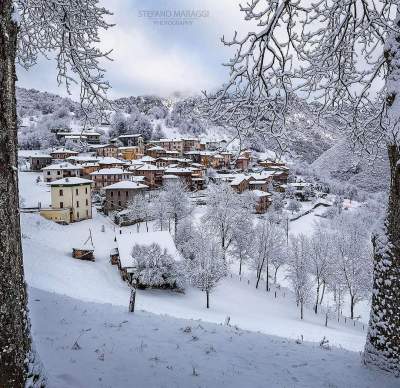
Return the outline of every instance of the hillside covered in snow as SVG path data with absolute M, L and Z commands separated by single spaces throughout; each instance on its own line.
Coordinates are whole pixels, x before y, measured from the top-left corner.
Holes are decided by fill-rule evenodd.
M 201 97 L 195 97 L 168 99 L 155 96 L 140 96 L 116 99 L 113 103 L 117 113 L 110 113 L 110 126 L 94 128 L 105 136 L 103 140 L 108 140 L 108 135 L 127 133 L 142 133 L 146 139 L 158 139 L 162 137 L 200 137 L 204 139 L 215 140 L 225 139 L 229 141 L 235 138 L 236 134 L 235 130 L 226 126 L 217 126 L 207 119 L 198 115 L 198 108 L 202 103 Z M 53 94 L 20 88 L 17 93 L 18 109 L 20 124 L 19 137 L 20 147 L 25 149 L 44 148 L 51 146 L 58 145 L 52 130 L 59 128 L 67 128 L 78 129 L 80 125 L 81 115 L 79 104 L 69 99 L 60 97 Z M 307 104 L 299 102 L 290 109 L 287 122 L 290 144 L 289 150 L 292 158 L 299 159 L 311 163 L 332 146 L 341 135 L 337 130 L 333 122 L 316 120 Z M 243 147 L 250 147 L 257 151 L 264 152 L 273 146 L 268 140 L 255 137 L 244 140 Z
M 311 164 L 311 168 L 319 175 L 334 181 L 349 184 L 367 192 L 377 192 L 386 190 L 389 183 L 389 169 L 387 155 L 385 151 L 381 150 L 375 159 L 366 155 L 360 156 L 354 152 L 346 140 L 341 140 L 320 156 Z

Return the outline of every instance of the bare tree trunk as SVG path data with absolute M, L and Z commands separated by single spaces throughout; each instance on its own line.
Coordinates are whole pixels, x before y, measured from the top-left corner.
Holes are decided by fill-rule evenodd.
M 258 289 L 259 284 L 261 276 L 261 270 L 257 270 L 257 276 L 256 287 L 254 288 Z
M 281 266 L 279 266 L 275 268 L 274 275 L 274 283 L 276 286 L 277 282 L 277 273 L 280 267 Z
M 367 340 L 364 353 L 364 359 L 367 364 L 371 364 L 383 369 L 399 374 L 400 370 L 400 247 L 400 161 L 400 151 L 398 145 L 388 145 L 388 151 L 391 173 L 390 192 L 385 225 L 382 235 L 373 237 L 374 253 L 374 274 L 371 312 Z
M 132 287 L 131 290 L 129 305 L 129 307 L 128 311 L 130 312 L 134 312 L 135 308 L 136 292 L 136 288 Z
M 350 318 L 353 319 L 354 319 L 354 314 L 355 300 L 354 296 L 351 296 L 350 305 L 351 314 Z
M 301 320 L 303 320 L 303 310 L 304 304 L 301 300 L 300 303 L 300 310 Z
M 178 220 L 178 216 L 176 212 L 174 215 L 174 239 L 176 239 L 177 234 Z
M 266 291 L 268 292 L 270 291 L 269 284 L 269 264 L 267 260 L 266 271 Z
M 17 37 L 18 30 L 16 25 L 12 20 L 12 0 L 0 0 L 0 350 L 0 387 L 24 387 L 28 372 L 27 360 L 31 345 L 29 333 L 29 325 L 27 307 L 27 296 L 24 278 L 21 242 L 21 235 L 18 204 L 17 147 L 17 126 L 15 84 L 16 79 L 15 64 Z
M 315 314 L 319 313 L 318 312 L 319 297 L 320 291 L 320 283 L 318 280 L 317 285 L 316 296 L 316 300 L 315 304 L 314 309 Z
M 209 298 L 209 290 L 206 290 L 206 307 L 208 308 L 210 307 Z
M 323 281 L 323 285 L 321 297 L 319 303 L 321 306 L 324 298 L 324 297 L 326 285 L 326 283 L 327 282 Z
M 240 258 L 239 263 L 240 261 L 239 270 L 239 277 L 241 275 L 242 271 L 242 257 L 240 254 Z

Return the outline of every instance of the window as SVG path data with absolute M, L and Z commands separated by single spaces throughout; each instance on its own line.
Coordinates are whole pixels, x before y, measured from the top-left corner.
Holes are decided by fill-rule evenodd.
M 79 201 L 76 201 L 76 206 L 78 209 L 79 205 Z
M 89 213 L 87 209 L 86 212 L 86 216 L 89 217 Z
M 121 206 L 121 201 L 118 201 L 118 205 Z
M 113 197 L 113 192 L 112 190 L 110 196 Z
M 86 206 L 90 205 L 89 204 L 88 199 L 86 199 Z
M 63 196 L 63 189 L 60 189 L 59 191 L 59 195 L 62 196 Z
M 47 175 L 49 176 L 51 174 L 50 171 L 47 171 Z
M 60 208 L 61 208 L 65 207 L 63 206 L 63 202 L 60 202 Z
M 85 190 L 85 194 L 88 194 L 88 188 L 86 186 Z
M 61 175 L 61 171 L 58 170 L 57 173 L 57 175 Z
M 79 212 L 77 212 L 77 217 L 79 220 Z
M 121 193 L 119 192 L 121 191 L 118 191 L 118 195 L 119 197 Z
M 126 192 L 126 196 L 127 198 L 129 194 L 127 190 Z
M 76 190 L 76 195 L 78 195 L 79 194 L 78 189 L 77 187 L 76 189 L 75 192 Z

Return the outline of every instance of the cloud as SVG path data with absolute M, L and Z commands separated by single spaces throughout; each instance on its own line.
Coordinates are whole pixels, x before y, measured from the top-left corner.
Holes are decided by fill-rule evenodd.
M 112 48 L 112 62 L 107 61 L 103 64 L 107 71 L 106 76 L 113 88 L 111 92 L 112 97 L 149 94 L 167 96 L 177 92 L 185 94 L 197 94 L 205 89 L 209 90 L 218 87 L 227 77 L 227 69 L 220 65 L 229 58 L 231 52 L 220 43 L 221 36 L 232 37 L 235 28 L 240 32 L 244 32 L 248 28 L 239 9 L 237 0 L 169 0 L 168 2 L 160 0 L 131 0 L 102 0 L 103 5 L 114 13 L 108 20 L 116 25 L 101 34 L 101 47 L 108 50 Z M 27 73 L 18 68 L 19 86 L 30 87 L 65 95 L 65 89 L 57 87 L 55 61 L 39 60 L 38 65 Z M 178 26 L 155 25 L 153 20 L 139 15 L 139 10 L 208 10 L 209 17 L 195 19 L 192 25 Z M 75 88 L 74 97 L 79 97 Z

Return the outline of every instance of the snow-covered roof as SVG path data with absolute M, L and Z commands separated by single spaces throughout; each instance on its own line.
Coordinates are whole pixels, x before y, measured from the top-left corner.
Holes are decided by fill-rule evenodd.
M 69 134 L 71 135 L 67 135 L 66 134 L 65 139 L 87 139 L 87 136 L 86 135 L 76 134 Z
M 94 144 L 90 145 L 90 148 L 93 149 L 99 149 L 107 147 L 111 147 L 116 148 L 116 146 L 112 144 Z
M 245 180 L 246 180 L 249 178 L 244 175 L 239 175 L 237 176 L 232 180 L 230 184 L 233 186 L 238 185 Z
M 132 175 L 131 177 L 130 175 L 130 180 L 134 182 L 144 182 L 146 178 L 143 176 L 136 176 Z
M 44 170 L 81 170 L 82 168 L 82 167 L 78 165 L 74 165 L 68 162 L 63 162 L 65 163 L 52 164 L 41 169 Z
M 159 146 L 154 146 L 150 148 L 149 147 L 148 151 L 165 151 L 165 149 L 163 147 Z
M 148 164 L 144 164 L 136 169 L 136 170 L 147 171 L 161 171 L 162 169 L 154 165 Z
M 179 156 L 179 152 L 175 150 L 168 150 L 167 149 L 166 154 L 174 154 L 174 155 L 178 154 Z
M 125 174 L 129 174 L 129 172 L 122 170 L 124 169 L 118 168 L 106 168 L 90 173 L 90 175 L 116 175 Z
M 52 158 L 51 155 L 38 152 L 35 152 L 28 156 L 31 158 Z
M 117 164 L 124 165 L 128 163 L 125 161 L 123 161 L 114 157 L 103 157 L 98 159 L 99 164 Z
M 272 195 L 273 194 L 264 191 L 258 190 L 252 190 L 251 192 L 258 197 L 268 197 Z
M 159 142 L 163 143 L 174 142 L 180 142 L 183 140 L 180 138 L 161 138 L 163 139 L 159 139 Z
M 257 181 L 252 181 L 248 183 L 251 185 L 259 185 L 268 183 L 264 180 L 255 180 Z
M 183 173 L 191 173 L 192 171 L 192 170 L 188 168 L 170 167 L 168 168 L 166 168 L 165 171 L 166 174 Z
M 48 183 L 49 186 L 72 186 L 86 184 L 90 184 L 94 181 L 77 177 L 67 177 L 69 178 L 65 178 L 61 179 Z
M 139 159 L 142 162 L 154 162 L 156 159 L 150 156 L 146 155 Z
M 96 162 L 100 159 L 99 158 L 91 156 L 82 156 L 76 155 L 78 156 L 71 156 L 66 158 L 65 160 L 71 161 L 82 162 Z
M 68 137 L 66 136 L 79 136 L 83 135 L 88 136 L 92 135 L 95 136 L 101 136 L 101 134 L 97 132 L 93 131 L 72 132 L 67 132 L 59 131 L 61 132 L 57 132 L 57 135 Z
M 121 135 L 117 137 L 119 138 L 131 138 L 142 137 L 142 135 L 140 134 L 124 134 L 126 135 Z
M 119 253 L 119 257 L 122 268 L 134 267 L 135 264 L 131 255 L 132 250 L 135 244 L 148 246 L 154 243 L 158 244 L 162 250 L 166 249 L 167 253 L 171 255 L 174 260 L 181 261 L 182 257 L 178 251 L 171 235 L 168 231 L 158 231 L 154 232 L 138 233 L 127 234 L 129 233 L 121 234 L 117 234 L 117 245 Z
M 258 173 L 251 173 L 250 176 L 254 178 L 257 181 L 262 181 L 266 180 L 272 176 L 273 175 L 274 175 L 273 173 L 262 171 L 264 172 Z
M 136 182 L 124 180 L 125 181 L 118 182 L 105 187 L 104 186 L 104 190 L 120 189 L 131 190 L 129 189 L 135 190 L 140 189 L 144 189 L 148 188 L 148 186 L 140 183 L 138 182 Z
M 51 154 L 60 153 L 64 153 L 68 154 L 75 155 L 79 154 L 79 152 L 66 149 L 67 148 L 61 148 L 54 150 L 49 153 Z

